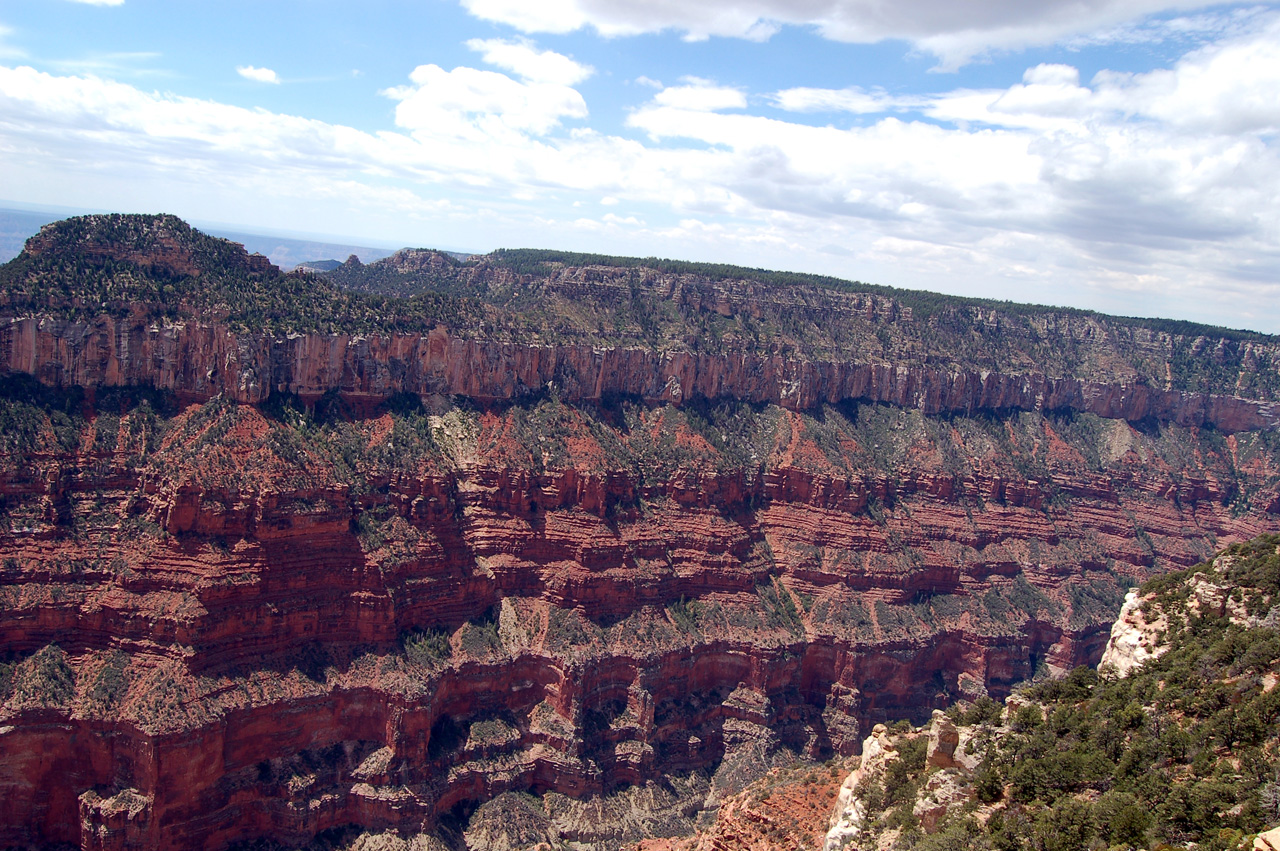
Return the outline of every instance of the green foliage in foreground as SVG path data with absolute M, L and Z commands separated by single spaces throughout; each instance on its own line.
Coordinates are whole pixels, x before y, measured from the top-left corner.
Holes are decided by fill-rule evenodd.
M 1280 659 L 1280 634 L 1265 615 L 1280 601 L 1280 535 L 1268 535 L 1226 550 L 1229 567 L 1212 581 L 1237 587 L 1231 594 L 1262 622 L 1252 626 L 1231 623 L 1230 618 L 1199 614 L 1190 601 L 1191 576 L 1212 570 L 1204 565 L 1154 580 L 1145 587 L 1168 616 L 1169 651 L 1123 679 L 1079 667 L 1063 679 L 1038 683 L 1021 693 L 1025 704 L 1010 712 L 1002 729 L 989 701 L 951 712 L 957 722 L 983 725 L 975 743 L 984 760 L 975 774 L 977 799 L 928 836 L 919 830 L 908 806 L 890 814 L 887 825 L 904 829 L 897 845 L 917 851 L 952 849 L 1005 851 L 1079 851 L 1111 847 L 1227 849 L 1280 822 L 1280 689 L 1274 686 Z M 1000 804 L 984 823 L 975 817 L 979 804 Z M 914 801 L 914 795 L 898 794 L 899 800 Z M 909 782 L 922 784 L 924 771 Z

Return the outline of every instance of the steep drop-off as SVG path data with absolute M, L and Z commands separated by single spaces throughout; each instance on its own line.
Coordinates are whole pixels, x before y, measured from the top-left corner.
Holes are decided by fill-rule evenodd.
M 1216 383 L 1105 381 L 1096 374 L 975 373 L 754 350 L 692 351 L 672 344 L 577 342 L 522 341 L 487 290 L 450 315 L 488 317 L 407 330 L 308 325 L 318 315 L 289 313 L 290 301 L 372 317 L 375 302 L 309 277 L 288 277 L 162 219 L 142 227 L 128 217 L 48 231 L 0 274 L 9 311 L 0 340 L 0 638 L 0 845 L 63 842 L 87 848 L 221 847 L 258 838 L 300 845 L 323 831 L 389 831 L 483 844 L 485 803 L 510 790 L 539 793 L 562 840 L 599 845 L 680 832 L 773 763 L 855 752 L 871 723 L 927 714 L 961 696 L 1002 695 L 1041 666 L 1062 670 L 1098 658 L 1127 586 L 1156 568 L 1197 563 L 1216 545 L 1267 530 L 1280 510 L 1280 453 L 1267 401 L 1244 401 Z M 249 320 L 275 303 L 294 334 L 252 328 Z M 1270 352 L 1275 341 L 1222 339 L 1205 351 Z M 388 299 L 383 314 L 409 324 L 415 302 Z M 1272 376 L 1233 381 L 1265 390 Z
M 877 728 L 864 744 L 861 760 L 842 786 L 823 851 L 868 847 L 930 851 L 959 847 L 983 851 L 1014 848 L 1181 847 L 1192 849 L 1272 848 L 1280 838 L 1280 781 L 1280 692 L 1276 691 L 1280 658 L 1277 599 L 1280 588 L 1280 536 L 1268 535 L 1230 547 L 1211 562 L 1154 578 L 1134 593 L 1127 617 L 1118 620 L 1102 664 L 1020 689 L 1002 706 L 987 700 L 935 714 L 927 730 Z M 1138 661 L 1125 648 L 1138 611 L 1159 630 L 1136 629 L 1150 653 Z

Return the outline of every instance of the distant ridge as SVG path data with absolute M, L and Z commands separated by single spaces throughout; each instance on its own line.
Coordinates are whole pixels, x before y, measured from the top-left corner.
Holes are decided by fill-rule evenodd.
M 351 257 L 330 273 L 282 272 L 263 255 L 249 255 L 241 244 L 203 234 L 175 216 L 97 215 L 66 220 L 43 228 L 19 257 L 0 268 L 0 306 L 18 322 L 40 316 L 81 322 L 111 316 L 149 329 L 157 319 L 220 324 L 230 332 L 340 346 L 324 363 L 351 358 L 351 374 L 279 379 L 297 391 L 325 393 L 336 384 L 374 396 L 442 389 L 477 397 L 507 399 L 553 387 L 567 398 L 596 399 L 612 393 L 649 399 L 732 398 L 806 408 L 860 398 L 934 412 L 993 409 L 1090 411 L 1105 417 L 1213 426 L 1223 432 L 1276 427 L 1280 387 L 1280 338 L 1183 322 L 1112 317 L 1084 311 L 968 299 L 795 274 L 709 264 L 503 250 L 464 262 L 431 249 L 407 249 L 369 265 Z M 257 378 L 276 369 L 238 358 L 236 368 L 190 373 L 190 393 L 214 392 L 210 381 L 247 401 L 271 390 Z M 107 362 L 78 337 L 64 361 L 31 355 L 87 379 Z M 385 372 L 343 339 L 373 334 L 398 342 L 376 356 L 388 359 Z M 149 383 L 152 360 L 144 361 L 131 380 Z M 445 384 L 436 369 L 447 362 L 458 367 Z
M 338 268 L 343 264 L 339 261 L 330 259 L 328 260 L 322 260 L 303 262 L 294 267 L 294 271 L 304 271 L 317 273 L 328 272 Z
M 315 269 L 317 264 L 335 263 L 330 269 L 342 262 L 325 258 L 356 256 L 364 263 L 370 263 L 391 256 L 395 251 L 383 248 L 302 239 L 270 235 L 228 231 L 213 227 L 196 225 L 206 233 L 243 244 L 248 252 L 263 254 L 284 271 L 289 271 L 305 264 L 309 269 Z
M 314 270 L 319 270 L 315 263 L 325 263 L 320 258 L 356 255 L 366 264 L 392 255 L 393 250 L 360 245 L 267 234 L 259 234 L 230 230 L 208 225 L 199 227 L 205 233 L 243 244 L 248 252 L 263 254 L 283 270 L 288 271 L 304 263 Z M 0 263 L 8 262 L 20 253 L 26 240 L 37 233 L 45 225 L 67 218 L 66 212 L 13 209 L 0 206 Z M 338 261 L 328 261 L 336 264 L 324 268 L 325 272 L 342 264 Z M 470 255 L 458 254 L 461 260 Z
M 39 231 L 42 226 L 61 218 L 55 214 L 20 210 L 0 209 L 0 262 L 7 262 L 15 257 L 22 251 L 25 241 Z

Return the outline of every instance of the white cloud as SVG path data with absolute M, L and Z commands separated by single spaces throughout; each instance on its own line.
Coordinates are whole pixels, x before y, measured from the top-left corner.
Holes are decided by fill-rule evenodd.
M 730 259 L 750 265 L 813 269 L 895 284 L 956 288 L 1023 299 L 1079 302 L 1081 292 L 1093 293 L 1099 308 L 1164 312 L 1173 297 L 1216 306 L 1213 292 L 1231 288 L 1279 330 L 1280 158 L 1276 152 L 1279 24 L 1269 23 L 1244 36 L 1191 52 L 1169 68 L 1145 74 L 1102 73 L 1085 83 L 1071 65 L 1036 65 L 1015 85 L 899 99 L 879 91 L 794 89 L 771 95 L 785 109 L 841 109 L 876 116 L 850 128 L 802 125 L 783 113 L 751 114 L 747 92 L 692 78 L 657 92 L 627 117 L 635 139 L 586 127 L 587 103 L 572 86 L 470 68 L 418 67 L 405 85 L 385 92 L 395 100 L 396 127 L 373 133 L 300 117 L 145 91 L 119 82 L 0 67 L 0 182 L 7 187 L 117 179 L 163 192 L 226 193 L 264 184 L 299 207 L 337 209 L 376 203 L 449 222 L 483 214 L 529 243 L 577 232 L 601 241 L 582 248 Z M 613 215 L 575 222 L 574 201 L 604 205 Z M 431 207 L 424 198 L 434 192 L 455 198 L 454 207 Z
M 1139 74 L 1102 71 L 1085 87 L 1080 85 L 1078 70 L 1067 65 L 1040 65 L 1024 73 L 1024 83 L 1005 90 L 976 91 L 960 90 L 931 98 L 925 110 L 933 118 L 954 121 L 979 121 L 1003 126 L 1072 127 L 1082 135 L 1100 124 L 1112 124 L 1136 117 L 1154 121 L 1165 131 L 1231 136 L 1280 131 L 1280 100 L 1273 94 L 1280 89 L 1280 18 L 1271 18 L 1250 36 L 1232 39 L 1193 51 L 1170 68 Z M 1069 124 L 1045 119 L 1071 119 Z
M 798 87 L 779 91 L 771 98 L 778 108 L 793 112 L 847 112 L 857 114 L 871 114 L 911 108 L 921 104 L 924 99 L 894 97 L 881 90 L 867 91 L 859 87 L 851 87 L 839 90 L 803 87 Z
M 70 0 L 74 2 L 87 5 L 106 6 L 122 6 L 125 0 Z
M 1079 86 L 1079 70 L 1073 67 L 1059 64 L 1042 64 L 1029 69 L 1024 73 L 1023 84 L 1014 86 L 1000 94 L 989 106 L 994 120 L 999 121 L 999 115 L 1031 115 L 1047 118 L 1066 118 L 1079 117 L 1087 108 L 1092 96 L 1091 90 Z M 1048 127 L 1052 123 L 1040 123 L 1039 126 Z
M 1104 72 L 1094 80 L 1101 104 L 1123 112 L 1138 113 L 1187 130 L 1230 134 L 1280 130 L 1280 42 L 1280 20 L 1263 29 L 1264 37 L 1239 39 L 1201 49 L 1184 58 L 1174 68 L 1138 75 Z
M 559 34 L 570 32 L 586 25 L 589 21 L 573 0 L 543 0 L 537 3 L 522 3 L 511 0 L 463 0 L 463 6 L 471 13 L 483 19 L 497 21 L 508 24 L 524 32 L 539 32 Z
M 891 4 L 876 0 L 704 0 L 698 3 L 638 2 L 631 0 L 544 0 L 535 4 L 520 0 L 461 0 L 463 6 L 476 17 L 508 24 L 525 32 L 565 33 L 589 26 L 607 37 L 674 30 L 694 40 L 717 36 L 765 40 L 784 24 L 816 28 L 825 37 L 842 42 L 867 43 L 900 38 L 940 58 L 940 69 L 954 69 L 992 50 L 1006 50 L 1046 44 L 1119 26 L 1155 13 L 1203 8 L 1213 5 L 1203 0 L 1048 0 L 1033 3 L 999 0 L 959 3 L 949 0 L 900 0 Z
M 1255 20 L 1268 11 L 1262 6 L 1212 9 L 1192 14 L 1173 17 L 1129 21 L 1119 25 L 1089 32 L 1063 40 L 1063 45 L 1071 49 L 1116 45 L 1142 45 L 1169 42 L 1193 44 L 1219 40 L 1246 34 Z
M 75 59 L 49 60 L 45 64 L 49 67 L 62 72 L 117 77 L 132 77 L 169 76 L 171 72 L 151 66 L 154 61 L 161 58 L 162 54 L 155 52 L 135 51 L 137 52 L 93 52 Z
M 520 82 L 500 73 L 460 67 L 448 72 L 435 65 L 422 65 L 410 74 L 412 85 L 389 89 L 383 93 L 399 101 L 396 110 L 396 125 L 423 136 L 446 136 L 477 141 L 489 137 L 523 133 L 545 134 L 560 125 L 563 118 L 585 118 L 589 111 L 580 93 L 566 85 L 543 82 Z
M 274 70 L 267 68 L 260 68 L 251 66 L 239 66 L 235 69 L 241 77 L 258 82 L 276 84 L 280 83 L 280 79 Z
M 654 95 L 653 102 L 661 106 L 677 109 L 705 112 L 729 109 L 742 109 L 747 107 L 747 98 L 739 89 L 719 86 L 709 81 L 696 78 L 686 78 L 687 85 L 668 87 Z
M 499 39 L 472 39 L 465 43 L 469 48 L 480 53 L 485 62 L 516 74 L 527 81 L 566 86 L 572 86 L 589 78 L 595 72 L 591 66 L 581 64 L 564 55 L 550 50 L 538 51 L 535 46 L 526 41 L 511 41 Z

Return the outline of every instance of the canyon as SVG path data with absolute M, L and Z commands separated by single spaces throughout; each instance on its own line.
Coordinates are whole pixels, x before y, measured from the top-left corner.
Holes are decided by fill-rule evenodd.
M 1104 318 L 1005 313 L 963 303 L 939 320 L 879 292 L 860 294 L 595 263 L 540 272 L 411 252 L 327 278 L 283 275 L 263 261 L 161 219 L 101 217 L 48 228 L 0 273 L 0 716 L 0 845 L 216 849 L 262 841 L 301 848 L 321 837 L 390 833 L 423 847 L 614 847 L 693 831 L 765 771 L 856 754 L 874 724 L 924 719 L 959 699 L 1000 698 L 1033 674 L 1097 663 L 1128 588 L 1157 571 L 1196 564 L 1220 546 L 1273 529 L 1280 510 L 1280 441 L 1275 432 L 1275 340 L 1192 329 L 1186 335 Z M 281 312 L 282 291 L 392 324 L 369 326 Z M 515 793 L 537 796 L 527 835 L 493 833 L 527 802 Z M 1061 332 L 1077 340 L 1081 369 L 1067 373 L 1053 354 Z M 719 328 L 717 345 L 687 346 L 681 334 L 703 322 Z M 677 304 L 648 325 L 636 304 Z M 797 316 L 828 328 L 807 345 Z M 987 338 L 1007 363 L 984 363 Z

